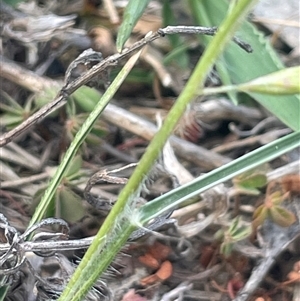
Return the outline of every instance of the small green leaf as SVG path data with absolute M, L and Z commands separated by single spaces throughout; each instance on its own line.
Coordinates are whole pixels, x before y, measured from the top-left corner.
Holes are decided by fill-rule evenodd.
M 250 235 L 252 231 L 251 227 L 243 226 L 241 226 L 232 233 L 232 237 L 235 242 L 242 240 L 246 238 Z
M 242 178 L 240 182 L 236 183 L 237 184 L 243 187 L 248 188 L 260 188 L 266 186 L 267 182 L 267 178 L 266 175 L 262 174 L 251 174 L 253 175 L 249 175 L 249 177 Z
M 281 95 L 291 95 L 300 93 L 300 67 L 298 66 L 296 67 L 288 68 L 263 76 L 244 84 L 239 85 L 238 89 L 244 92 L 250 92 L 280 96 Z
M 66 171 L 65 178 L 69 181 L 73 180 L 73 179 L 78 177 L 79 172 L 82 166 L 82 160 L 81 156 L 77 155 L 78 156 L 75 156 L 71 163 L 68 167 Z
M 282 193 L 281 191 L 275 191 L 273 192 L 268 196 L 267 197 L 270 203 L 271 201 L 272 205 L 279 205 L 284 201 L 285 197 Z
M 234 232 L 235 232 L 238 227 L 240 219 L 241 218 L 237 217 L 236 218 L 232 220 L 231 224 L 227 232 L 231 234 L 230 235 Z
M 232 243 L 225 243 L 225 242 L 221 244 L 220 249 L 220 253 L 224 255 L 225 257 L 229 257 L 232 251 L 234 244 Z
M 263 223 L 266 219 L 267 218 L 269 213 L 268 208 L 267 208 L 263 205 L 261 205 L 255 210 L 253 214 L 253 218 L 252 225 L 255 230 L 258 226 L 259 226 L 263 224 Z
M 68 222 L 73 223 L 77 221 L 83 217 L 85 213 L 82 202 L 80 197 L 67 187 L 62 185 L 57 192 L 56 195 L 55 202 L 56 200 L 56 217 L 61 218 L 67 221 Z
M 18 111 L 17 112 L 23 111 L 23 107 L 13 98 L 10 95 L 3 91 L 0 91 L 0 94 L 2 98 L 3 96 L 1 103 L 0 102 L 0 107 L 2 108 L 6 105 L 2 102 L 5 101 L 8 105 L 8 107 L 12 109 L 12 112 Z
M 233 179 L 234 186 L 235 186 L 239 193 L 242 193 L 252 195 L 257 195 L 261 192 L 256 188 L 259 188 L 264 187 L 267 183 L 266 171 L 267 167 L 263 166 L 259 168 L 261 169 L 254 169 L 242 174 L 238 176 Z
M 130 0 L 126 7 L 124 12 L 123 21 L 119 29 L 119 31 L 117 37 L 116 45 L 118 53 L 119 52 L 121 52 L 123 47 L 125 43 L 129 37 L 134 27 L 144 11 L 150 1 L 151 0 Z
M 80 88 L 73 93 L 72 97 L 74 97 L 75 101 L 78 105 L 82 109 L 87 112 L 91 112 L 101 97 L 101 93 L 96 90 L 96 89 L 88 87 L 89 86 L 81 86 Z
M 14 127 L 24 121 L 24 118 L 22 116 L 10 114 L 2 114 L 1 117 L 1 124 L 2 126 L 6 126 L 9 130 L 10 129 Z
M 270 217 L 273 221 L 275 223 L 283 227 L 288 227 L 295 223 L 297 219 L 293 213 L 286 209 L 281 206 L 272 206 L 274 207 L 270 208 Z
M 35 94 L 35 98 L 34 100 L 37 107 L 40 108 L 52 101 L 55 97 L 61 88 L 61 86 L 59 85 L 53 85 L 53 86 L 46 88 L 41 92 Z M 53 113 L 51 113 L 51 116 L 54 116 Z M 57 116 L 57 111 L 56 113 L 54 112 Z

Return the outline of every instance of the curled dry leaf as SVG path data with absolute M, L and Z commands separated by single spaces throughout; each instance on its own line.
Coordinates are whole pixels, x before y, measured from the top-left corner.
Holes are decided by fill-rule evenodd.
M 172 275 L 173 269 L 172 265 L 170 261 L 166 261 L 164 262 L 163 262 L 160 268 L 156 273 L 155 275 L 159 278 L 159 280 L 163 281 L 167 279 Z
M 153 275 L 150 275 L 142 279 L 141 278 L 140 284 L 143 286 L 145 286 L 153 284 L 159 281 L 159 279 L 157 275 L 155 274 L 151 274 Z
M 149 253 L 156 259 L 160 261 L 164 261 L 168 257 L 171 252 L 171 248 L 168 246 L 162 244 L 156 241 L 149 249 Z
M 171 276 L 173 271 L 173 267 L 170 261 L 167 260 L 162 263 L 160 267 L 156 273 L 148 276 L 142 279 L 141 278 L 140 284 L 143 286 L 151 285 L 152 284 L 166 280 Z
M 138 257 L 139 262 L 153 269 L 157 269 L 159 268 L 159 264 L 158 260 L 151 255 L 151 254 L 148 253 L 142 256 Z

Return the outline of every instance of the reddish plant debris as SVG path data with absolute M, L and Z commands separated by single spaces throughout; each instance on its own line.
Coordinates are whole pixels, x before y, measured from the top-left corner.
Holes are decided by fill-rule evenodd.
M 204 246 L 202 249 L 201 255 L 199 261 L 200 259 L 200 264 L 205 268 L 207 268 L 212 261 L 213 258 L 215 258 L 216 251 L 216 247 L 215 247 L 211 245 L 206 245 L 208 246 Z
M 168 246 L 162 244 L 156 241 L 153 245 L 149 247 L 149 252 L 152 256 L 158 260 L 162 261 L 166 260 L 169 255 L 171 252 L 171 248 Z
M 159 269 L 156 273 L 157 277 L 162 281 L 166 280 L 172 275 L 173 269 L 172 265 L 170 261 L 164 261 L 161 265 Z
M 152 246 L 148 247 L 148 252 L 144 255 L 139 257 L 138 260 L 143 264 L 152 269 L 157 270 L 155 273 L 144 278 L 140 281 L 141 285 L 145 286 L 166 280 L 171 276 L 173 271 L 173 267 L 170 261 L 166 260 L 171 252 L 171 248 L 156 241 Z
M 234 299 L 236 297 L 236 293 L 244 286 L 244 282 L 243 281 L 240 273 L 235 273 L 235 274 L 232 279 L 229 280 L 227 284 L 227 288 L 228 294 L 230 297 L 230 298 Z
M 281 180 L 281 184 L 285 192 L 290 192 L 290 193 L 299 195 L 300 193 L 300 175 L 298 174 L 294 174 L 292 175 L 288 175 L 282 178 Z
M 142 279 L 140 282 L 141 285 L 145 286 L 159 282 L 165 281 L 166 280 L 172 275 L 173 269 L 172 265 L 170 261 L 164 261 L 161 265 L 157 272 Z
M 140 284 L 143 286 L 147 286 L 158 282 L 159 280 L 158 276 L 155 274 L 154 274 L 147 276 L 140 280 Z
M 158 260 L 151 255 L 150 253 L 146 253 L 145 255 L 138 257 L 139 262 L 150 268 L 154 269 L 158 269 L 160 264 Z

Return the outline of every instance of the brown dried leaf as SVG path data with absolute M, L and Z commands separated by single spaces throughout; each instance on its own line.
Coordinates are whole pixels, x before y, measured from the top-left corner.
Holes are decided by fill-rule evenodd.
M 166 280 L 167 279 L 172 275 L 173 269 L 172 265 L 170 261 L 167 261 L 163 262 L 160 268 L 156 273 L 155 275 L 162 281 Z

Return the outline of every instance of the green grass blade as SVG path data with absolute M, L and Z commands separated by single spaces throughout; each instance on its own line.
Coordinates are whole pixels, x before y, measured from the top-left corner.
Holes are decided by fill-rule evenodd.
M 129 37 L 134 27 L 144 11 L 150 1 L 151 0 L 130 0 L 125 9 L 123 17 L 123 20 L 118 32 L 116 43 L 116 47 L 118 52 L 122 52 L 121 51 L 125 43 Z
M 222 183 L 238 175 L 256 167 L 262 164 L 270 161 L 294 149 L 300 145 L 300 132 L 295 132 L 257 149 L 225 165 L 197 178 L 191 182 L 169 192 L 144 205 L 140 209 L 140 213 L 142 217 L 142 223 L 145 223 L 164 212 L 177 207 L 187 200 L 218 184 Z
M 0 287 L 0 301 L 4 301 L 9 288 L 9 286 L 4 286 Z
M 109 102 L 120 86 L 134 65 L 139 56 L 140 52 L 131 58 L 117 76 L 113 82 L 106 91 L 93 110 L 76 135 L 70 146 L 67 151 L 63 159 L 43 196 L 30 222 L 29 227 L 42 219 L 61 181 L 70 163 L 76 154 L 79 148 L 82 144 L 87 136 L 90 132 L 99 116 Z
M 206 76 L 212 67 L 216 59 L 224 49 L 227 42 L 231 39 L 238 24 L 245 16 L 251 5 L 254 1 L 244 0 L 240 0 L 234 8 L 229 16 L 225 19 L 218 32 L 204 53 L 200 61 L 197 65 L 184 90 L 177 100 L 174 106 L 170 111 L 164 123 L 149 145 L 137 168 L 134 171 L 127 184 L 121 192 L 116 203 L 113 207 L 82 260 L 71 279 L 66 289 L 63 293 L 59 300 L 62 301 L 80 301 L 90 288 L 96 277 L 101 275 L 111 259 L 116 255 L 121 243 L 126 241 L 134 227 L 129 222 L 136 217 L 130 211 L 130 203 L 134 201 L 143 183 L 144 178 L 154 163 L 175 126 L 178 121 L 184 113 L 186 108 L 190 101 L 196 97 L 199 86 L 203 86 Z M 118 237 L 115 242 L 111 240 L 114 233 L 118 233 Z M 76 293 L 78 288 L 81 293 Z M 119 229 L 124 229 L 124 231 L 119 231 Z
M 256 28 L 246 20 L 239 29 L 236 35 L 251 45 L 253 49 L 253 53 L 248 55 L 245 59 L 244 51 L 232 43 L 225 50 L 223 55 L 225 66 L 229 73 L 233 84 L 240 84 L 270 73 L 283 69 L 284 67 L 278 56 L 270 44 Z M 281 97 L 280 101 L 276 96 L 259 94 L 253 93 L 249 93 L 252 97 L 288 126 L 296 131 L 300 130 L 299 114 L 300 110 L 300 99 L 298 95 L 292 95 Z M 223 0 L 195 1 L 190 0 L 199 7 L 196 9 L 203 13 L 196 16 L 198 24 L 204 26 L 218 26 L 227 13 L 228 7 L 228 1 Z M 209 24 L 206 23 L 209 18 Z M 206 16 L 204 19 L 202 15 Z

